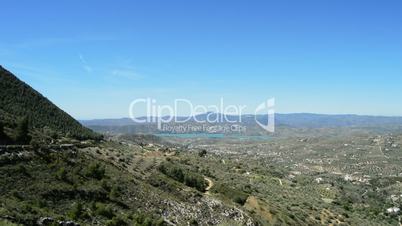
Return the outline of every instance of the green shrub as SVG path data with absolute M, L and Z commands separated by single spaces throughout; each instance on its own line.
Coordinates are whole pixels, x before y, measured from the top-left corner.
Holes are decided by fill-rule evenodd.
M 107 179 L 106 181 L 106 179 L 102 179 L 101 183 L 101 187 L 106 191 L 110 192 L 111 190 L 110 184 L 109 186 Z
M 121 192 L 119 187 L 115 186 L 113 186 L 110 191 L 109 193 L 109 197 L 112 199 L 116 199 L 120 197 L 121 196 Z
M 128 225 L 127 221 L 121 217 L 119 216 L 115 217 L 113 217 L 111 221 L 110 219 L 106 224 L 106 226 L 124 226 Z
M 134 225 L 149 225 L 152 221 L 150 217 L 145 214 L 141 213 L 136 213 L 133 218 L 133 221 Z
M 23 201 L 23 197 L 20 192 L 16 191 L 13 191 L 12 194 L 13 197 L 21 201 L 22 199 Z
M 198 220 L 192 219 L 189 223 L 190 226 L 198 226 L 199 225 L 197 221 Z
M 98 163 L 92 163 L 87 167 L 85 175 L 88 177 L 91 177 L 100 180 L 104 178 L 105 176 L 105 172 L 106 172 L 104 167 L 103 167 Z
M 232 188 L 228 186 L 221 184 L 219 184 L 214 186 L 213 190 L 218 193 L 222 194 L 227 197 L 231 199 L 232 201 L 237 203 L 241 205 L 245 205 L 244 204 L 247 200 L 249 195 L 246 193 L 240 190 Z
M 17 169 L 18 173 L 23 174 L 25 176 L 30 176 L 29 172 L 28 171 L 24 165 L 20 164 Z
M 97 203 L 96 206 L 96 211 L 95 211 L 97 215 L 102 216 L 107 218 L 112 219 L 115 215 L 112 208 L 111 207 L 101 203 Z
M 247 200 L 248 196 L 246 195 L 234 195 L 232 198 L 234 202 L 235 202 L 241 205 L 244 205 Z
M 29 122 L 27 117 L 23 117 L 18 123 L 15 136 L 15 142 L 18 144 L 25 145 L 30 143 L 31 139 L 30 135 L 29 134 Z
M 62 167 L 57 171 L 56 176 L 56 177 L 58 180 L 65 181 L 67 180 L 67 173 L 64 167 Z
M 201 176 L 196 174 L 194 174 L 189 173 L 185 175 L 184 182 L 187 186 L 195 188 L 199 191 L 204 192 L 207 186 L 205 179 Z
M 3 122 L 0 121 L 0 145 L 9 144 L 13 142 L 11 140 L 4 131 L 4 126 Z
M 0 226 L 19 226 L 19 224 L 16 224 L 9 221 L 4 220 L 0 220 Z
M 207 155 L 207 151 L 204 149 L 202 150 L 198 153 L 199 155 L 199 157 L 205 157 Z
M 163 218 L 161 217 L 155 220 L 154 221 L 154 225 L 156 226 L 160 226 L 165 225 L 165 222 Z
M 159 167 L 159 170 L 164 174 L 168 176 L 181 183 L 183 183 L 188 186 L 196 189 L 199 191 L 204 192 L 207 186 L 207 184 L 203 176 L 189 170 L 173 164 L 169 162 L 166 162 Z
M 80 219 L 83 215 L 84 212 L 82 203 L 81 202 L 77 202 L 76 204 L 75 202 L 72 208 L 68 213 L 68 217 L 69 217 L 74 220 L 76 220 Z
M 133 225 L 136 226 L 160 226 L 165 225 L 164 220 L 163 218 L 155 218 L 154 216 L 147 214 L 139 212 L 139 213 L 134 214 L 133 219 Z

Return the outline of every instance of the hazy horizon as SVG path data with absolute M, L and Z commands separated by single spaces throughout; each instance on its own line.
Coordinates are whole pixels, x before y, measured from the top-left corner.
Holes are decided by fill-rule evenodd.
M 281 115 L 303 115 L 301 114 L 310 115 L 314 115 L 333 116 L 349 116 L 368 117 L 378 117 L 397 118 L 402 118 L 402 115 L 374 115 L 354 114 L 340 114 L 322 113 L 302 112 L 293 112 L 287 113 L 281 112 L 277 112 L 274 114 Z M 82 121 L 101 120 L 113 120 L 126 119 L 130 119 L 130 117 L 117 117 L 115 118 L 92 118 L 84 119 L 76 118 L 76 120 Z M 177 115 L 177 117 L 190 117 L 190 115 Z M 249 115 L 254 116 L 255 114 L 244 114 L 240 116 L 247 116 Z M 148 116 L 138 116 L 140 117 L 135 117 L 138 118 L 143 118 Z M 170 115 L 164 115 L 161 117 L 166 117 Z M 262 116 L 265 114 L 257 114 Z M 231 115 L 234 116 L 238 116 L 240 115 Z M 153 117 L 157 117 L 155 116 L 150 116 Z M 216 113 L 219 114 L 221 113 Z M 202 115 L 204 114 L 199 114 Z

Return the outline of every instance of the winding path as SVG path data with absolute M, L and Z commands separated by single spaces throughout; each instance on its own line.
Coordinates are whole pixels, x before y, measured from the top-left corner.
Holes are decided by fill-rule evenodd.
M 204 193 L 209 194 L 209 192 L 212 188 L 214 185 L 213 181 L 210 179 L 206 177 L 203 178 L 207 181 L 208 185 L 205 189 L 206 192 Z

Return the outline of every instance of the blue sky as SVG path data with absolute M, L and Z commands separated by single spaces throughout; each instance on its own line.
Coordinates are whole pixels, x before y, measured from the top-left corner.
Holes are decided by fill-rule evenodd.
M 129 103 L 136 98 L 153 97 L 161 104 L 171 104 L 175 98 L 186 98 L 197 104 L 216 104 L 222 96 L 228 104 L 247 105 L 249 110 L 268 98 L 276 97 L 276 112 L 307 112 L 339 114 L 402 115 L 402 12 L 402 1 L 341 0 L 293 1 L 206 1 L 64 1 L 15 1 L 7 0 L 1 2 L 0 27 L 0 63 L 76 118 L 81 119 L 127 117 Z M 146 112 L 139 109 L 138 115 Z

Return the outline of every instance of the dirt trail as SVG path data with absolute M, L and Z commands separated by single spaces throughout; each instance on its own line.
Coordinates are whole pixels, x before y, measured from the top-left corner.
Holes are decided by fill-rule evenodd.
M 204 193 L 209 194 L 209 192 L 212 188 L 214 185 L 213 181 L 210 179 L 206 177 L 203 178 L 207 181 L 208 185 L 206 189 L 205 190 L 206 192 Z

